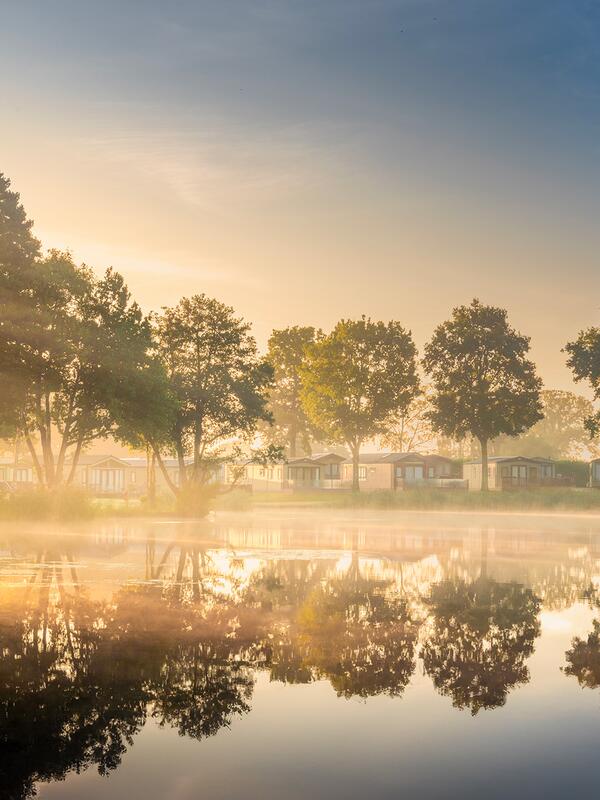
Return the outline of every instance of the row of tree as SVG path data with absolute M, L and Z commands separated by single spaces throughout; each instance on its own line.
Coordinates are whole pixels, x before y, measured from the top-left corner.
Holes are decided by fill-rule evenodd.
M 435 433 L 456 440 L 472 437 L 479 442 L 483 461 L 483 488 L 487 488 L 488 445 L 501 436 L 515 437 L 543 419 L 541 381 L 529 356 L 529 339 L 510 326 L 505 310 L 474 302 L 455 309 L 450 319 L 436 328 L 420 362 L 411 333 L 397 321 L 341 320 L 329 334 L 299 326 L 272 333 L 266 358 L 260 355 L 249 325 L 227 306 L 202 294 L 184 299 L 174 307 L 146 316 L 132 299 L 122 276 L 110 268 L 102 277 L 75 263 L 69 253 L 53 250 L 44 256 L 21 203 L 6 177 L 0 176 L 0 372 L 4 388 L 0 397 L 0 419 L 5 435 L 18 435 L 25 441 L 41 485 L 51 488 L 72 480 L 80 454 L 93 440 L 108 435 L 151 454 L 175 493 L 193 492 L 206 483 L 228 447 L 228 458 L 255 445 L 259 430 L 270 446 L 256 451 L 254 457 L 263 461 L 281 457 L 280 444 L 286 443 L 289 457 L 316 438 L 347 447 L 353 458 L 354 489 L 358 490 L 358 464 L 363 443 L 378 436 L 390 439 L 423 394 L 421 370 L 430 376 L 425 419 Z M 575 380 L 588 380 L 600 400 L 600 329 L 593 327 L 565 346 Z M 174 485 L 165 466 L 165 457 L 178 459 L 180 484 Z M 585 424 L 591 437 L 600 429 L 600 415 L 589 411 Z
M 569 392 L 543 391 L 533 363 L 528 357 L 530 340 L 510 326 L 506 311 L 473 300 L 471 304 L 454 309 L 451 318 L 436 328 L 419 365 L 412 335 L 397 322 L 374 322 L 364 317 L 359 321 L 341 320 L 328 336 L 309 327 L 274 331 L 269 341 L 268 357 L 275 368 L 275 386 L 270 396 L 275 422 L 270 434 L 272 441 L 285 440 L 290 456 L 310 448 L 311 439 L 320 439 L 345 445 L 353 456 L 354 489 L 358 489 L 358 463 L 363 442 L 379 437 L 383 444 L 403 451 L 431 444 L 436 434 L 452 442 L 477 441 L 482 458 L 482 488 L 487 489 L 487 462 L 490 443 L 497 443 L 497 451 L 511 438 L 537 428 L 528 445 L 542 455 L 552 446 L 571 456 L 598 432 L 600 419 L 591 402 Z M 588 379 L 600 399 L 600 328 L 582 332 L 576 341 L 567 345 L 568 359 L 576 380 Z M 418 366 L 429 376 L 428 386 L 423 386 Z

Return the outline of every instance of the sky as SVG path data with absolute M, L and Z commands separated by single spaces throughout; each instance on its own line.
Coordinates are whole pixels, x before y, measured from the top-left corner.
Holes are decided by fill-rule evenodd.
M 262 348 L 272 328 L 305 323 L 329 330 L 341 316 L 399 320 L 412 330 L 419 348 L 455 306 L 474 298 L 507 308 L 514 325 L 532 338 L 532 352 L 547 388 L 573 388 L 561 349 L 581 328 L 600 323 L 600 3 L 584 0 L 173 0 L 23 0 L 2 4 L 0 169 L 13 181 L 44 245 L 65 248 L 100 272 L 111 265 L 124 274 L 133 293 L 147 311 L 176 303 L 182 297 L 202 292 L 226 302 L 251 323 Z

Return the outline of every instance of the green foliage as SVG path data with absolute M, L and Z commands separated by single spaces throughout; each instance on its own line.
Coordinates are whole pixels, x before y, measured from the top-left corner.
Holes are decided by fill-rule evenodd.
M 0 297 L 2 312 L 0 319 L 0 376 L 6 388 L 0 396 L 0 422 L 4 431 L 8 428 L 24 437 L 34 462 L 38 482 L 48 487 L 60 486 L 71 479 L 81 450 L 93 440 L 111 433 L 128 438 L 135 424 L 143 430 L 148 411 L 162 397 L 157 369 L 150 361 L 151 330 L 137 303 L 132 302 L 122 276 L 110 269 L 98 280 L 87 267 L 76 265 L 68 252 L 52 250 L 43 259 L 39 255 L 39 244 L 31 238 L 30 227 L 17 196 L 9 192 L 7 180 L 0 178 Z M 164 405 L 158 403 L 159 413 L 164 417 Z M 41 458 L 35 448 L 35 440 L 39 441 Z
M 285 444 L 287 457 L 294 458 L 301 453 L 310 454 L 312 441 L 320 436 L 320 432 L 311 422 L 302 404 L 301 393 L 302 382 L 301 371 L 305 361 L 306 348 L 315 341 L 316 332 L 313 327 L 292 326 L 282 330 L 273 330 L 268 342 L 267 360 L 274 369 L 274 382 L 269 394 L 269 408 L 273 417 L 273 425 L 265 425 L 262 432 L 269 443 Z
M 329 335 L 323 336 L 306 350 L 306 361 L 301 371 L 303 404 L 309 418 L 332 441 L 348 445 L 354 461 L 353 489 L 358 490 L 358 458 L 361 445 L 364 441 L 384 432 L 386 423 L 392 413 L 400 413 L 407 408 L 419 391 L 416 361 L 416 350 L 411 334 L 395 321 L 385 324 L 362 317 L 359 321 L 341 320 Z
M 517 453 L 523 456 L 538 456 L 559 459 L 572 459 L 589 455 L 589 451 L 596 452 L 596 448 L 591 440 L 589 431 L 585 425 L 585 420 L 594 414 L 593 404 L 586 398 L 565 390 L 543 390 L 540 394 L 544 417 L 524 434 L 515 439 L 511 437 L 501 436 L 494 441 L 493 448 L 494 455 L 511 455 Z
M 423 366 L 431 376 L 434 390 L 430 418 L 435 428 L 443 435 L 459 439 L 469 435 L 476 437 L 481 444 L 484 465 L 482 489 L 487 489 L 487 443 L 500 435 L 517 436 L 543 418 L 540 396 L 541 381 L 536 374 L 534 364 L 526 357 L 529 350 L 529 339 L 515 331 L 508 323 L 506 310 L 482 304 L 474 299 L 470 305 L 458 307 L 453 310 L 452 318 L 437 327 L 430 342 L 426 345 Z
M 163 450 L 175 453 L 179 460 L 181 485 L 187 482 L 206 483 L 211 479 L 221 460 L 223 442 L 233 438 L 250 443 L 260 422 L 272 420 L 267 407 L 268 391 L 272 378 L 272 369 L 258 354 L 255 340 L 250 333 L 250 325 L 235 317 L 233 309 L 203 294 L 182 300 L 175 308 L 164 308 L 163 313 L 154 320 L 157 354 L 166 372 L 170 391 L 175 401 L 175 410 L 171 427 L 162 443 L 152 442 L 158 457 Z
M 176 510 L 180 515 L 198 518 L 203 518 L 209 513 L 219 492 L 219 488 L 217 484 L 204 484 L 196 482 L 187 482 L 181 488 L 176 497 Z
M 32 221 L 28 220 L 18 194 L 10 189 L 10 181 L 0 172 L 0 379 L 2 383 L 2 394 L 0 398 L 0 422 L 5 436 L 16 432 L 17 420 L 15 412 L 22 398 L 22 384 L 26 367 L 25 353 L 17 345 L 26 330 L 30 315 L 30 296 L 37 279 L 37 262 L 40 244 L 31 234 Z
M 581 331 L 577 339 L 567 344 L 565 350 L 568 354 L 567 364 L 573 372 L 575 381 L 587 380 L 592 388 L 595 400 L 600 400 L 600 328 L 596 327 Z M 596 437 L 600 432 L 600 411 L 589 413 L 585 421 L 586 427 L 592 437 Z

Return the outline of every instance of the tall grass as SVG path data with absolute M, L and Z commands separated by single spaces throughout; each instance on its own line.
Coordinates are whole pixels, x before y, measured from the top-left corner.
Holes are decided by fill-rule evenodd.
M 0 498 L 0 519 L 11 520 L 40 520 L 53 519 L 61 521 L 72 521 L 91 518 L 94 514 L 94 507 L 90 497 L 85 491 L 71 487 L 64 487 L 51 491 L 40 489 L 35 489 L 6 495 Z

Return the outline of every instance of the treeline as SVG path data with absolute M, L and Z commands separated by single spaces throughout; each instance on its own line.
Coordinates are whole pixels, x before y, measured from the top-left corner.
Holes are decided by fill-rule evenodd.
M 100 278 L 84 265 L 77 265 L 67 251 L 52 250 L 44 255 L 17 194 L 0 173 L 0 421 L 3 436 L 19 436 L 26 444 L 40 485 L 53 488 L 72 481 L 80 454 L 93 440 L 110 435 L 133 448 L 146 448 L 175 494 L 198 493 L 225 457 L 231 462 L 243 452 L 263 463 L 293 455 L 316 440 L 346 447 L 354 461 L 354 489 L 358 489 L 358 460 L 364 443 L 377 437 L 393 445 L 420 406 L 420 422 L 437 435 L 460 441 L 468 437 L 477 441 L 484 461 L 483 488 L 487 488 L 487 458 L 491 442 L 524 434 L 544 418 L 542 383 L 529 356 L 530 339 L 511 327 L 505 310 L 475 301 L 455 309 L 449 319 L 437 327 L 420 360 L 410 331 L 396 321 L 341 320 L 330 333 L 298 327 L 273 332 L 265 358 L 259 352 L 249 324 L 236 316 L 233 309 L 202 294 L 181 300 L 176 306 L 146 316 L 131 296 L 122 276 L 110 268 Z M 600 400 L 600 328 L 589 328 L 564 348 L 576 381 L 587 380 Z M 586 430 L 591 438 L 600 430 L 600 416 L 589 403 L 584 412 Z M 179 467 L 179 485 L 175 485 L 165 467 L 166 457 L 176 457 Z

